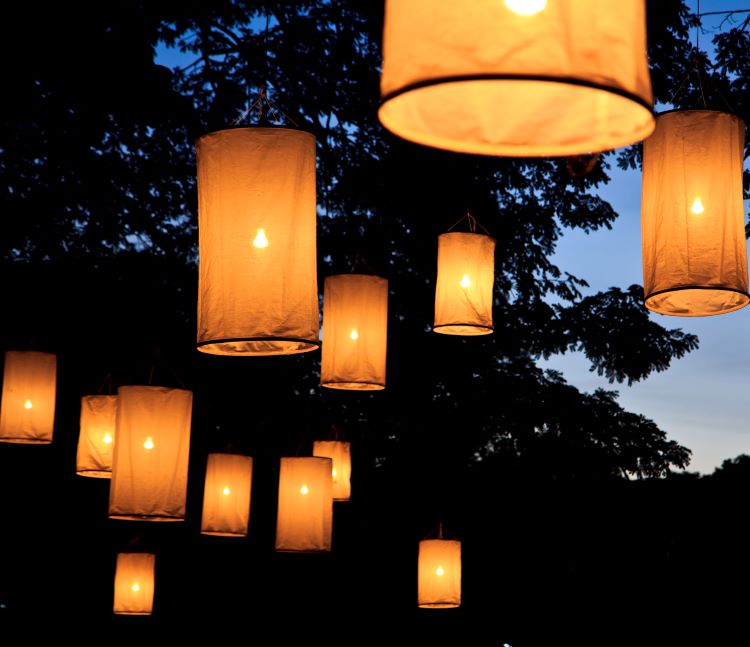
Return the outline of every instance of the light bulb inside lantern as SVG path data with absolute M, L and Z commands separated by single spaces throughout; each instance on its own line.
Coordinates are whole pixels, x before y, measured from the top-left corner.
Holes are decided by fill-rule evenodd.
M 438 566 L 436 570 L 436 575 L 441 576 L 443 576 L 445 572 L 442 566 Z
M 470 277 L 468 274 L 464 274 L 460 282 L 460 286 L 465 289 L 469 288 L 471 286 L 471 282 Z
M 131 587 L 132 592 L 136 592 L 140 591 L 140 586 L 138 583 L 134 583 Z
M 307 495 L 309 492 L 308 486 L 306 485 L 302 485 L 300 489 L 300 493 L 304 495 Z
M 228 487 L 224 487 L 222 491 L 222 494 L 225 496 L 229 496 L 231 492 L 230 488 Z
M 110 433 L 105 433 L 104 437 L 103 438 L 103 442 L 106 444 L 111 444 L 113 440 L 113 439 Z
M 504 0 L 504 3 L 507 8 L 518 15 L 527 16 L 535 15 L 545 9 L 547 5 L 547 0 Z
M 264 228 L 258 228 L 256 236 L 253 241 L 253 245 L 257 248 L 264 248 L 268 247 L 269 243 Z
M 27 399 L 24 404 L 24 408 L 27 409 L 32 409 L 32 405 L 33 407 L 31 400 L 29 400 Z
M 332 468 L 332 477 L 335 479 L 337 477 L 337 473 L 335 468 Z
M 694 214 L 698 215 L 703 214 L 705 210 L 704 206 L 700 197 L 696 197 L 693 202 L 689 210 Z
M 352 329 L 349 336 L 353 340 L 357 340 L 359 337 L 359 333 L 358 333 L 357 329 Z
M 154 443 L 152 437 L 148 436 L 150 437 L 147 437 L 144 443 L 144 448 L 149 450 L 154 448 Z

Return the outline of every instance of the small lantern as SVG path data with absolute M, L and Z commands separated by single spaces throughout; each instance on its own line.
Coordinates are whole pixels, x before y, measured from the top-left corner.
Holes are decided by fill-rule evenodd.
M 56 355 L 37 351 L 6 351 L 5 356 L 4 372 L 0 410 L 0 442 L 34 444 L 48 444 L 52 442 L 55 411 L 56 387 Z
M 351 466 L 350 443 L 343 441 L 314 441 L 313 450 L 313 456 L 320 457 L 326 457 L 332 459 L 332 493 L 334 501 L 346 501 L 350 500 L 351 490 L 350 478 L 351 474 Z
M 77 454 L 77 475 L 102 478 L 110 478 L 112 469 L 112 457 L 115 435 L 117 407 L 117 396 L 109 395 L 82 396 L 81 401 L 80 427 Z
M 465 232 L 450 232 L 438 236 L 438 268 L 435 301 L 435 321 L 433 330 L 438 333 L 457 335 L 485 335 L 493 332 L 492 312 L 494 279 L 494 258 L 495 240 L 487 235 Z
M 118 553 L 115 577 L 113 613 L 121 615 L 151 615 L 153 606 L 154 586 L 155 555 L 147 553 Z
M 419 546 L 418 569 L 418 606 L 424 608 L 454 608 L 461 605 L 461 542 L 453 540 L 432 539 L 420 541 Z
M 312 134 L 294 129 L 249 127 L 224 130 L 204 135 L 197 142 L 198 180 L 199 252 L 198 351 L 221 355 L 269 355 L 299 353 L 318 348 L 319 319 L 316 268 L 316 242 L 315 139 Z
M 323 338 L 321 384 L 328 388 L 355 390 L 381 390 L 385 388 L 387 329 L 388 280 L 373 275 L 355 274 L 329 276 L 325 279 L 323 315 Z
M 663 314 L 685 316 L 704 316 L 730 312 L 748 305 L 748 266 L 744 225 L 743 192 L 744 122 L 732 114 L 707 110 L 669 111 L 658 116 L 655 133 L 643 144 L 642 231 L 645 307 Z
M 201 533 L 209 535 L 246 537 L 248 530 L 251 495 L 253 459 L 249 457 L 240 455 L 215 453 L 208 455 L 204 494 Z
M 473 0 L 469 3 L 428 0 L 386 0 L 379 121 L 396 135 L 417 143 L 458 152 L 519 157 L 575 155 L 606 150 L 640 141 L 654 129 L 651 86 L 646 51 L 645 0 L 614 3 L 597 0 Z
M 118 406 L 112 477 L 110 488 L 109 514 L 110 518 L 158 521 L 184 521 L 185 511 L 192 405 L 192 391 L 152 386 L 125 386 L 118 389 Z
M 280 552 L 327 552 L 331 551 L 332 533 L 332 462 L 331 458 L 307 457 L 281 458 L 279 481 L 278 514 L 277 519 L 276 550 Z

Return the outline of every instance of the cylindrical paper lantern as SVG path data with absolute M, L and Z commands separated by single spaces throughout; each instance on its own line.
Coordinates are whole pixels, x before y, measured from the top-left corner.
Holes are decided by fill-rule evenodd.
M 385 388 L 387 329 L 388 280 L 373 275 L 349 274 L 330 276 L 325 279 L 324 294 L 321 384 L 330 388 L 356 390 L 381 390 Z
M 280 469 L 276 542 L 276 550 L 280 552 L 327 552 L 331 551 L 332 533 L 332 462 L 331 458 L 307 457 L 287 457 L 281 459 Z
M 418 606 L 425 608 L 453 608 L 461 605 L 461 542 L 453 540 L 432 539 L 420 541 L 419 546 L 418 571 Z
M 52 442 L 55 411 L 56 387 L 56 355 L 34 351 L 6 351 L 2 391 L 2 401 L 0 407 L 0 442 L 34 444 L 47 444 Z
M 316 268 L 316 240 L 315 139 L 312 134 L 294 129 L 249 127 L 225 130 L 204 135 L 197 144 L 199 219 L 199 254 L 198 350 L 219 355 L 269 355 L 299 353 L 318 348 L 319 319 Z
M 117 407 L 117 396 L 111 395 L 95 395 L 81 397 L 80 427 L 77 453 L 77 475 L 102 478 L 110 478 L 112 469 L 112 458 L 115 434 Z
M 435 302 L 435 321 L 433 331 L 440 333 L 458 335 L 485 335 L 493 332 L 492 312 L 494 279 L 494 258 L 495 240 L 489 236 L 475 233 L 451 232 L 438 236 L 438 269 Z
M 201 532 L 208 535 L 231 536 L 247 536 L 250 510 L 253 461 L 251 457 L 239 455 L 214 453 L 208 455 L 204 492 Z
M 192 391 L 152 386 L 123 386 L 118 389 L 118 406 L 112 477 L 110 488 L 109 514 L 110 518 L 160 521 L 184 521 L 185 512 L 192 405 Z
M 155 555 L 147 553 L 118 553 L 115 580 L 113 614 L 132 615 L 151 615 L 153 606 L 154 585 Z
M 350 443 L 343 441 L 337 441 L 314 441 L 313 450 L 313 455 L 317 457 L 327 457 L 332 459 L 332 487 L 333 499 L 336 501 L 349 501 L 351 493 L 351 485 L 350 481 L 351 471 L 351 466 Z
M 748 305 L 748 266 L 744 226 L 742 173 L 745 123 L 732 114 L 707 110 L 669 111 L 658 116 L 655 133 L 643 144 L 642 230 L 645 307 L 663 314 L 685 316 L 719 315 Z
M 425 0 L 390 0 L 386 3 L 379 119 L 393 133 L 417 143 L 458 152 L 520 157 L 574 155 L 611 149 L 641 140 L 653 131 L 652 95 L 646 51 L 645 1 L 637 0 L 616 3 L 597 0 L 478 0 L 463 2 Z

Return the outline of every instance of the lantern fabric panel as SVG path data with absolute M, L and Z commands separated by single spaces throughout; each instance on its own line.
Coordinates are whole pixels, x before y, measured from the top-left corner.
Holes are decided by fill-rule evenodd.
M 484 335 L 493 333 L 492 311 L 494 280 L 494 259 L 495 239 L 482 234 L 457 232 L 444 233 L 438 237 L 438 267 L 435 302 L 435 321 L 433 330 L 438 333 L 458 335 Z
M 81 476 L 104 478 L 110 478 L 112 469 L 112 458 L 115 434 L 117 407 L 117 396 L 111 395 L 95 395 L 81 397 L 81 409 L 76 471 Z
M 330 276 L 325 279 L 324 294 L 321 384 L 329 388 L 353 390 L 381 390 L 385 388 L 386 368 L 387 332 L 388 283 L 386 279 L 372 275 L 349 274 Z
M 646 307 L 658 313 L 681 316 L 702 316 L 726 313 L 748 305 L 748 268 L 744 224 L 743 191 L 744 123 L 732 114 L 708 110 L 669 111 L 658 116 L 656 131 L 643 145 L 642 230 L 644 284 Z
M 5 355 L 2 394 L 0 406 L 0 442 L 31 444 L 48 444 L 52 442 L 53 436 L 56 396 L 56 355 L 37 351 L 7 351 Z
M 153 609 L 155 558 L 155 554 L 143 553 L 118 553 L 117 558 L 114 591 L 114 599 L 113 610 L 114 614 L 129 615 L 150 615 Z
M 225 130 L 204 135 L 197 144 L 199 223 L 199 254 L 198 348 L 201 352 L 223 355 L 266 355 L 300 353 L 318 348 L 319 321 L 316 260 L 316 240 L 315 139 L 312 134 L 294 129 L 250 127 Z
M 418 569 L 418 606 L 425 608 L 453 608 L 461 605 L 461 542 L 454 540 L 432 539 L 420 541 L 419 546 Z
M 110 518 L 161 521 L 184 521 L 185 512 L 192 405 L 192 393 L 186 390 L 152 386 L 125 386 L 118 389 L 118 407 L 109 510 Z
M 214 453 L 208 455 L 204 492 L 201 533 L 209 535 L 228 536 L 247 536 L 251 499 L 252 473 L 253 461 L 251 457 L 239 455 Z
M 276 552 L 327 552 L 331 551 L 332 535 L 332 462 L 331 458 L 311 457 L 286 457 L 281 459 L 280 468 L 276 544 Z
M 351 484 L 350 480 L 351 476 L 351 446 L 348 441 L 314 441 L 313 448 L 313 456 L 331 458 L 332 462 L 332 493 L 334 501 L 349 501 L 351 494 Z
M 654 127 L 651 84 L 646 53 L 645 1 L 611 3 L 598 0 L 556 0 L 543 3 L 520 0 L 476 0 L 466 3 L 426 0 L 386 0 L 379 121 L 398 136 L 417 143 L 458 152 L 520 157 L 574 155 L 606 150 L 636 142 L 649 135 Z M 523 6 L 533 9 L 534 4 L 542 9 L 523 16 Z

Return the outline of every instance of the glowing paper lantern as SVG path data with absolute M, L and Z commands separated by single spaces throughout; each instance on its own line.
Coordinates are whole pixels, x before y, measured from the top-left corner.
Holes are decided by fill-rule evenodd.
M 461 605 L 461 542 L 453 540 L 432 539 L 420 541 L 419 546 L 418 569 L 418 606 L 425 608 L 453 608 Z
M 2 397 L 0 408 L 0 442 L 34 444 L 47 444 L 52 442 L 55 411 L 56 387 L 56 355 L 37 351 L 6 351 L 5 358 Z
M 247 536 L 250 509 L 253 461 L 251 457 L 231 454 L 216 454 L 208 454 L 204 493 L 201 533 L 210 535 L 229 536 Z
M 282 552 L 327 552 L 331 551 L 332 531 L 332 462 L 331 458 L 307 457 L 281 458 L 276 539 L 276 550 Z
M 125 386 L 118 389 L 118 407 L 109 510 L 110 518 L 158 521 L 184 521 L 185 511 L 192 404 L 192 391 L 152 386 Z
M 151 615 L 153 606 L 154 585 L 155 555 L 147 553 L 118 553 L 115 577 L 113 614 L 132 615 Z
M 663 314 L 686 316 L 721 315 L 748 305 L 748 267 L 744 226 L 742 173 L 745 123 L 732 114 L 707 110 L 670 111 L 658 116 L 655 133 L 643 143 L 642 231 L 645 307 Z
M 204 135 L 197 142 L 200 256 L 198 319 L 198 349 L 203 352 L 222 355 L 269 355 L 299 353 L 318 348 L 319 315 L 316 270 L 316 240 L 315 139 L 312 134 L 293 129 L 256 127 L 225 130 Z
M 435 302 L 435 322 L 433 330 L 439 333 L 458 335 L 485 335 L 493 332 L 492 312 L 494 279 L 494 258 L 495 240 L 489 236 L 475 233 L 451 232 L 440 235 L 438 239 L 438 269 Z
M 77 475 L 102 478 L 110 478 L 112 469 L 112 458 L 115 434 L 117 407 L 117 396 L 109 395 L 82 396 L 81 401 L 80 428 L 77 452 Z
M 337 501 L 349 501 L 351 493 L 351 485 L 350 481 L 351 471 L 351 466 L 350 443 L 343 441 L 335 441 L 314 441 L 313 450 L 313 455 L 317 457 L 326 457 L 332 460 L 332 488 L 333 499 Z
M 388 280 L 373 275 L 349 274 L 332 276 L 325 278 L 324 297 L 321 384 L 330 388 L 356 390 L 381 390 L 385 388 L 387 329 Z
M 653 131 L 652 96 L 646 52 L 645 1 L 637 0 L 616 3 L 597 0 L 475 0 L 469 3 L 428 0 L 387 0 L 383 44 L 380 122 L 394 133 L 413 142 L 458 152 L 522 157 L 574 155 L 605 150 L 639 141 Z

